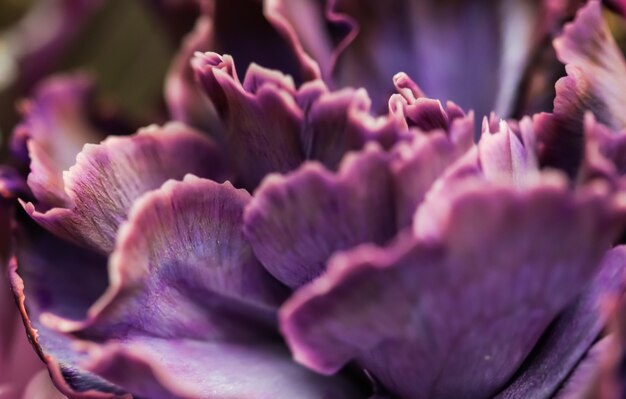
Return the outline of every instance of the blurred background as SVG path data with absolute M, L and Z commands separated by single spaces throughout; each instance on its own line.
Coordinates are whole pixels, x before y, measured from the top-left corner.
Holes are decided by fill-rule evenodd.
M 197 12 L 194 1 L 156 0 L 0 0 L 0 130 L 2 150 L 6 150 L 6 140 L 19 118 L 18 105 L 21 99 L 28 95 L 40 80 L 53 73 L 61 72 L 88 71 L 97 82 L 96 101 L 101 109 L 115 106 L 123 113 L 124 117 L 138 125 L 161 121 L 164 116 L 162 99 L 163 81 L 171 60 L 185 32 L 192 28 Z

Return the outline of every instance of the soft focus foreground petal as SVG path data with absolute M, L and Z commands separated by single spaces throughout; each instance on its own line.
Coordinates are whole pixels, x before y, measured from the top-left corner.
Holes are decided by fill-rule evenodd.
M 294 363 L 288 351 L 282 344 L 250 342 L 211 342 L 180 339 L 162 339 L 151 337 L 143 337 L 135 340 L 89 347 L 90 359 L 85 365 L 91 371 L 127 388 L 137 396 L 155 399 L 181 398 L 188 399 L 232 398 L 266 399 L 271 398 L 283 399 L 300 398 L 321 399 L 325 398 L 350 399 L 367 398 L 366 392 L 361 392 L 348 380 L 340 376 L 334 377 L 320 376 Z
M 48 328 L 40 322 L 40 317 L 48 311 L 73 320 L 83 320 L 89 307 L 106 289 L 107 281 L 106 260 L 100 256 L 61 240 L 35 225 L 18 230 L 15 250 L 16 254 L 10 266 L 11 285 L 25 324 L 28 336 L 40 356 L 47 365 L 55 385 L 61 392 L 73 398 L 109 398 L 115 395 L 96 392 L 122 392 L 120 389 L 93 375 L 79 370 L 78 365 L 85 358 L 73 348 L 74 340 Z
M 339 172 L 335 175 L 316 163 L 309 163 L 286 176 L 272 175 L 266 178 L 256 192 L 245 214 L 245 232 L 250 241 L 256 255 L 268 271 L 278 279 L 292 288 L 298 287 L 310 281 L 324 271 L 326 262 L 335 251 L 348 249 L 359 244 L 370 242 L 383 245 L 395 234 L 395 211 L 393 195 L 393 181 L 389 169 L 389 156 L 377 146 L 370 146 L 361 152 L 348 154 L 344 159 Z
M 65 399 L 66 397 L 59 392 L 54 386 L 47 371 L 42 370 L 33 376 L 28 385 L 21 399 Z
M 87 75 L 74 75 L 53 77 L 42 83 L 37 89 L 32 99 L 22 105 L 25 120 L 15 130 L 12 143 L 13 151 L 19 155 L 27 147 L 30 160 L 31 173 L 28 178 L 28 184 L 43 209 L 55 206 L 67 206 L 69 199 L 63 189 L 62 172 L 74 164 L 76 156 L 86 143 L 99 142 L 105 137 L 104 133 L 97 130 L 88 119 L 89 112 L 88 105 L 94 90 L 94 83 Z
M 38 223 L 60 236 L 103 252 L 109 252 L 113 249 L 117 228 L 125 219 L 132 202 L 146 191 L 156 188 L 169 179 L 181 179 L 187 172 L 221 181 L 226 177 L 222 157 L 214 143 L 202 134 L 180 123 L 171 123 L 161 127 L 153 126 L 139 130 L 136 135 L 125 137 L 110 137 L 98 145 L 87 145 L 77 157 L 76 162 L 64 175 L 65 191 L 69 201 L 68 206 L 41 211 L 32 203 L 24 204 L 25 209 Z M 36 174 L 39 170 L 33 170 L 30 174 Z
M 496 393 L 521 364 L 551 321 L 580 292 L 620 227 L 617 209 L 602 190 L 595 186 L 575 195 L 569 194 L 564 179 L 553 177 L 521 193 L 510 189 L 468 183 L 468 189 L 457 195 L 439 235 L 423 241 L 407 235 L 387 248 L 364 246 L 330 259 L 327 274 L 297 291 L 281 310 L 281 329 L 298 361 L 319 372 L 332 373 L 354 358 L 395 394 L 408 398 L 429 397 L 487 397 Z
M 557 95 L 554 102 L 554 113 L 565 118 L 581 127 L 585 111 L 591 110 L 599 121 L 615 129 L 626 128 L 626 118 L 622 108 L 626 100 L 626 62 L 602 16 L 601 3 L 596 0 L 592 0 L 578 12 L 574 21 L 564 27 L 563 34 L 553 42 L 559 60 L 565 64 L 568 75 L 557 82 Z
M 390 78 L 400 71 L 409 72 L 430 97 L 456 102 L 466 109 L 474 109 L 480 118 L 494 109 L 504 117 L 510 114 L 517 90 L 532 52 L 549 29 L 553 12 L 545 8 L 544 1 L 442 2 L 396 0 L 384 3 L 375 1 L 329 0 L 328 20 L 347 26 L 349 32 L 336 49 L 333 77 L 340 87 L 347 86 L 365 87 L 376 102 L 373 106 L 378 110 L 384 105 L 379 102 L 391 94 Z
M 11 193 L 2 190 L 0 201 L 0 333 L 0 399 L 11 399 L 21 396 L 31 376 L 43 368 L 43 364 L 33 351 L 24 332 L 23 326 L 9 285 L 7 267 L 10 254 L 11 236 L 10 232 L 12 216 L 15 206 Z
M 257 260 L 243 235 L 243 211 L 251 196 L 246 191 L 234 189 L 230 183 L 220 184 L 188 175 L 183 182 L 171 181 L 139 198 L 132 207 L 127 221 L 120 229 L 115 250 L 111 256 L 109 266 L 111 283 L 106 293 L 89 311 L 89 318 L 83 323 L 72 324 L 59 320 L 51 320 L 60 329 L 86 328 L 93 334 L 105 337 L 122 337 L 135 331 L 154 336 L 203 338 L 212 337 L 257 334 L 240 326 L 267 321 L 285 297 L 286 289 L 271 277 Z
M 618 399 L 608 397 L 604 395 L 599 396 L 593 392 L 597 387 L 594 386 L 599 376 L 603 361 L 609 352 L 614 349 L 612 340 L 616 337 L 610 335 L 595 343 L 580 362 L 559 391 L 553 398 L 556 399 Z
M 517 374 L 504 391 L 498 395 L 496 399 L 551 398 L 559 387 L 589 349 L 607 323 L 608 318 L 603 305 L 607 298 L 626 292 L 626 247 L 620 246 L 607 253 L 601 263 L 599 271 L 590 285 L 555 321 L 526 361 L 524 366 Z
M 222 57 L 214 53 L 198 54 L 193 61 L 196 74 L 202 86 L 213 103 L 226 128 L 225 142 L 238 174 L 245 188 L 254 188 L 267 173 L 274 172 L 286 172 L 296 167 L 304 158 L 300 147 L 299 134 L 302 114 L 293 97 L 295 92 L 294 82 L 290 78 L 277 72 L 266 70 L 254 65 L 247 72 L 243 84 L 237 77 L 233 60 L 230 56 Z

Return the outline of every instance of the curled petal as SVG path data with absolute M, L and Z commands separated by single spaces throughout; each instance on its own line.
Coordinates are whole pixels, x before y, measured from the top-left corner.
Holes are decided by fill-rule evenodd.
M 222 57 L 214 53 L 197 54 L 193 61 L 196 75 L 215 107 L 226 128 L 225 140 L 244 187 L 253 189 L 267 173 L 274 172 L 286 172 L 296 167 L 303 159 L 299 136 L 302 114 L 293 97 L 295 90 L 293 80 L 279 73 L 263 69 L 253 64 L 247 72 L 243 84 L 238 79 L 232 58 L 228 56 Z
M 161 128 L 154 126 L 142 129 L 135 135 L 127 137 L 110 137 L 98 145 L 87 145 L 77 157 L 76 163 L 63 176 L 68 204 L 64 207 L 56 207 L 41 212 L 34 203 L 23 203 L 26 210 L 38 223 L 60 236 L 91 247 L 103 252 L 110 252 L 113 248 L 118 225 L 125 220 L 128 210 L 135 199 L 145 192 L 158 187 L 168 179 L 181 179 L 187 172 L 220 180 L 226 176 L 220 154 L 212 141 L 190 128 L 178 123 L 171 123 Z M 40 170 L 34 169 L 31 174 L 36 175 Z
M 371 242 L 382 244 L 392 237 L 396 230 L 393 197 L 393 184 L 388 165 L 388 157 L 381 149 L 371 146 L 360 153 L 350 154 L 345 158 L 338 173 L 333 174 L 314 162 L 306 164 L 296 171 L 285 176 L 273 175 L 265 179 L 257 191 L 245 214 L 245 231 L 258 258 L 275 277 L 291 287 L 298 287 L 310 281 L 324 271 L 327 259 L 336 251 L 350 248 L 361 243 Z
M 568 76 L 561 79 L 556 85 L 557 95 L 554 102 L 554 113 L 582 127 L 583 116 L 587 110 L 591 110 L 599 121 L 615 129 L 626 128 L 626 119 L 623 112 L 623 105 L 626 101 L 626 63 L 601 13 L 601 2 L 592 0 L 578 12 L 574 21 L 566 26 L 561 36 L 553 42 L 559 60 L 565 64 Z
M 548 325 L 582 289 L 621 226 L 618 209 L 597 186 L 574 196 L 569 193 L 563 178 L 539 183 L 521 194 L 512 190 L 474 185 L 456 197 L 439 235 L 425 241 L 406 235 L 387 248 L 367 246 L 334 257 L 330 262 L 327 273 L 298 291 L 280 310 L 281 329 L 297 361 L 321 373 L 332 373 L 354 358 L 392 392 L 403 397 L 488 397 L 496 393 L 522 363 Z

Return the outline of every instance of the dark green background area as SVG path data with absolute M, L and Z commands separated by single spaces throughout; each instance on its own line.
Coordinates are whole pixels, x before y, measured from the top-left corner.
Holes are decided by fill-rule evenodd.
M 162 25 L 163 21 L 146 0 L 109 0 L 105 4 L 90 21 L 88 25 L 77 40 L 59 60 L 54 73 L 72 72 L 80 70 L 88 71 L 97 78 L 98 96 L 102 102 L 118 105 L 130 118 L 146 122 L 152 122 L 162 104 L 163 81 L 171 59 L 178 45 Z M 22 97 L 28 96 L 18 88 L 12 87 L 0 91 L 0 132 L 2 136 L 2 143 L 6 143 L 7 136 L 19 120 L 15 105 Z M 10 28 L 28 9 L 34 0 L 0 0 L 0 32 Z

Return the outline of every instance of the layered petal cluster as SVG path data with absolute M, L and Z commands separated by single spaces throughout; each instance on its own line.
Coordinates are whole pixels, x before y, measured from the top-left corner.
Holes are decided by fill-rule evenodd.
M 199 20 L 174 60 L 166 83 L 166 98 L 173 121 L 125 134 L 90 118 L 86 103 L 91 83 L 81 74 L 46 80 L 23 107 L 24 120 L 15 130 L 11 150 L 28 163 L 26 176 L 1 176 L 2 259 L 29 338 L 61 394 L 71 398 L 348 398 L 619 398 L 624 381 L 618 373 L 624 351 L 624 296 L 626 292 L 626 249 L 619 244 L 626 224 L 625 162 L 620 87 L 626 77 L 626 65 L 601 15 L 602 4 L 594 0 L 584 3 L 553 44 L 568 74 L 557 82 L 553 110 L 544 107 L 559 67 L 556 58 L 533 63 L 552 48 L 546 43 L 581 4 L 574 1 L 417 2 L 236 0 L 199 2 Z M 502 120 L 535 109 L 551 111 L 516 119 Z

